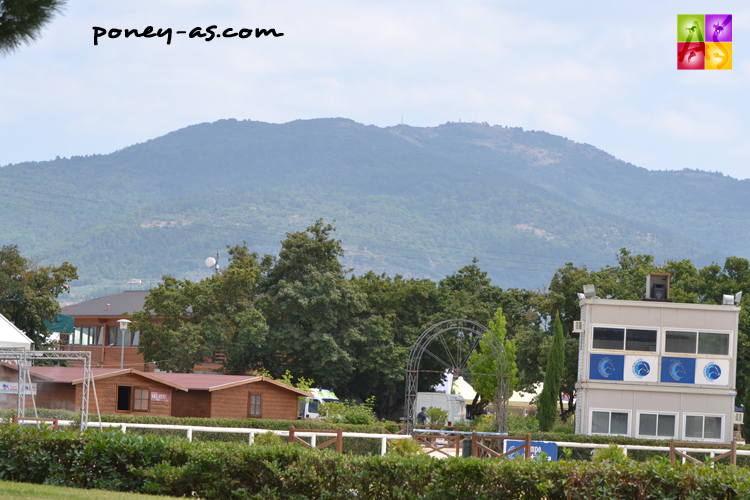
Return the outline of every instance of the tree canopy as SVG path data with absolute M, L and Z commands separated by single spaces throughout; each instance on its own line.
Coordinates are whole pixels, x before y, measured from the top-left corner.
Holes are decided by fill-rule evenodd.
M 0 0 L 0 54 L 12 52 L 25 43 L 29 44 L 39 38 L 44 27 L 56 14 L 60 13 L 66 0 Z
M 147 361 L 157 361 L 162 368 L 188 372 L 205 358 L 221 354 L 225 373 L 261 371 L 277 378 L 290 377 L 314 380 L 317 385 L 334 388 L 341 397 L 363 400 L 375 395 L 377 412 L 386 417 L 402 403 L 406 360 L 415 340 L 431 325 L 446 319 L 469 319 L 489 326 L 490 333 L 502 341 L 512 366 L 512 389 L 529 391 L 545 378 L 551 351 L 566 360 L 560 367 L 558 390 L 549 400 L 560 403 L 564 420 L 575 411 L 575 385 L 577 376 L 578 336 L 572 332 L 573 322 L 580 317 L 577 295 L 585 284 L 594 284 L 601 297 L 636 300 L 645 294 L 645 275 L 652 271 L 671 272 L 671 296 L 675 301 L 721 304 L 722 295 L 750 289 L 750 265 L 747 259 L 729 257 L 723 267 L 715 263 L 698 270 L 689 260 L 671 261 L 657 265 L 651 255 L 635 255 L 622 248 L 616 265 L 593 270 L 568 263 L 558 269 L 546 290 L 503 289 L 491 282 L 476 260 L 439 281 L 370 272 L 356 277 L 340 263 L 345 256 L 341 242 L 334 237 L 335 227 L 319 220 L 303 231 L 287 234 L 276 257 L 251 253 L 246 244 L 229 248 L 230 264 L 220 273 L 196 283 L 167 276 L 149 293 L 144 310 L 133 315 L 134 327 L 142 331 L 140 348 Z M 740 316 L 738 388 L 740 402 L 750 386 L 750 372 L 741 368 L 750 362 L 750 317 L 744 308 Z M 428 390 L 441 382 L 443 366 L 426 356 L 422 363 L 433 372 L 420 374 L 420 390 Z M 486 401 L 494 398 L 494 386 L 480 376 L 474 382 L 477 390 Z M 561 404 L 567 394 L 567 408 Z
M 22 256 L 17 245 L 6 245 L 0 248 L 0 313 L 14 323 L 16 327 L 25 332 L 28 337 L 34 341 L 36 348 L 42 348 L 47 341 L 49 332 L 44 321 L 53 319 L 61 310 L 57 298 L 69 290 L 68 283 L 78 278 L 76 267 L 67 262 L 58 265 L 39 266 L 36 262 Z

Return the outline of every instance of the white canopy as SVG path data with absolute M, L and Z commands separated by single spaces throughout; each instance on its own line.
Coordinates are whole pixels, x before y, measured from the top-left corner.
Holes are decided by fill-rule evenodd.
M 0 315 L 0 349 L 5 348 L 24 348 L 29 351 L 33 342 L 20 330 L 17 327 L 1 314 Z

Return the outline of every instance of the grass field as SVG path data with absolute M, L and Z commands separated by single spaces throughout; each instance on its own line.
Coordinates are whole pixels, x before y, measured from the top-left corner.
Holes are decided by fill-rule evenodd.
M 71 488 L 41 485 L 0 481 L 0 498 L 3 500 L 36 500 L 40 499 L 69 500 L 143 500 L 147 499 L 151 500 L 169 497 L 161 497 L 128 493 L 111 492 L 99 490 L 86 490 Z

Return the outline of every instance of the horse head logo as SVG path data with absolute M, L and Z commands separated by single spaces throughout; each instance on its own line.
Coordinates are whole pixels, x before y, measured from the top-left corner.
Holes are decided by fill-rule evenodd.
M 683 378 L 687 375 L 687 371 L 685 367 L 681 361 L 677 361 L 672 364 L 670 369 L 670 373 L 673 379 L 677 381 L 681 380 Z
M 706 379 L 713 382 L 717 380 L 721 377 L 722 372 L 720 367 L 716 364 L 711 362 L 707 364 L 704 370 L 704 375 Z
M 604 357 L 599 363 L 598 368 L 599 372 L 603 377 L 608 378 L 616 371 L 614 364 L 608 357 Z
M 646 376 L 651 372 L 649 363 L 641 359 L 633 365 L 633 372 L 638 378 L 642 378 Z

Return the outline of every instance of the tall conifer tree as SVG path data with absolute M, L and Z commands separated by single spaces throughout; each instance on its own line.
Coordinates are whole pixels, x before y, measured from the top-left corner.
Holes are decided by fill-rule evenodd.
M 544 386 L 538 402 L 538 417 L 540 429 L 545 432 L 551 431 L 557 418 L 557 401 L 559 397 L 561 384 L 564 372 L 565 354 L 565 348 L 562 328 L 562 324 L 558 311 L 554 324 L 554 333 L 547 360 L 547 365 L 544 378 Z

